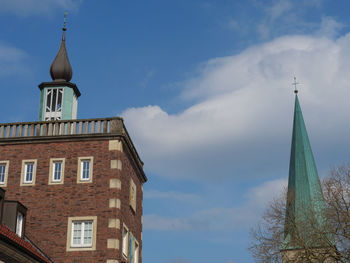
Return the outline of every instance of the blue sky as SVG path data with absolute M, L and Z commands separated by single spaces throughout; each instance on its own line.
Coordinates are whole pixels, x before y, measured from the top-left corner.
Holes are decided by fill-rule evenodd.
M 349 161 L 350 64 L 349 1 L 311 0 L 306 1 L 278 0 L 213 1 L 197 0 L 159 0 L 137 1 L 105 0 L 101 1 L 76 0 L 0 0 L 0 88 L 2 93 L 0 107 L 1 122 L 32 121 L 38 119 L 39 97 L 38 83 L 50 81 L 49 67 L 58 50 L 64 11 L 68 9 L 67 49 L 73 69 L 73 82 L 77 84 L 82 94 L 79 99 L 78 118 L 122 116 L 144 162 L 149 181 L 144 185 L 144 211 L 143 262 L 166 263 L 254 263 L 247 249 L 250 241 L 249 229 L 257 223 L 265 206 L 287 183 L 294 99 L 292 83 L 294 74 L 299 80 L 299 96 L 320 176 L 324 178 L 332 165 L 342 164 Z

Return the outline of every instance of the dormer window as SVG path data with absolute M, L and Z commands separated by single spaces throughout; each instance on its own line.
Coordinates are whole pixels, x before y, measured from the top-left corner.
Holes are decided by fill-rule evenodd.
M 2 223 L 6 225 L 11 231 L 15 233 L 22 238 L 25 236 L 25 224 L 26 218 L 27 208 L 17 201 L 5 200 L 3 200 L 3 206 Z
M 62 118 L 62 112 L 63 92 L 63 88 L 50 88 L 46 90 L 46 100 L 45 119 L 46 121 L 55 120 L 61 120 Z

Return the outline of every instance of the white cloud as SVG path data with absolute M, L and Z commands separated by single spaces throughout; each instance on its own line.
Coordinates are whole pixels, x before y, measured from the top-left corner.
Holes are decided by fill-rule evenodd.
M 293 6 L 291 1 L 289 0 L 279 0 L 274 3 L 273 3 L 271 7 L 267 7 L 267 13 L 270 19 L 273 20 L 274 20 L 280 17 L 287 12 L 291 10 Z
M 310 11 L 321 7 L 323 0 L 296 1 L 286 0 L 273 0 L 268 3 L 263 0 L 257 0 L 255 1 L 258 12 L 262 11 L 262 18 L 257 22 L 254 25 L 261 39 L 268 39 L 275 36 L 279 36 L 283 31 L 283 34 L 290 33 L 304 33 L 314 31 L 320 26 L 309 16 Z
M 248 190 L 245 201 L 234 207 L 220 207 L 197 211 L 187 217 L 175 218 L 164 217 L 159 215 L 153 214 L 144 215 L 144 225 L 145 229 L 167 231 L 188 231 L 192 230 L 201 231 L 227 231 L 247 228 L 258 221 L 263 210 L 270 201 L 281 193 L 287 184 L 287 179 L 275 179 L 277 180 L 268 181 L 258 186 Z
M 200 196 L 194 194 L 186 193 L 171 191 L 167 192 L 163 192 L 156 190 L 148 190 L 144 192 L 144 198 L 147 199 L 170 199 L 178 201 L 185 202 L 195 203 L 200 201 L 201 200 Z
M 19 49 L 6 44 L 0 42 L 0 77 L 2 76 L 15 75 L 13 74 L 23 73 L 27 70 L 25 66 L 24 65 L 24 61 L 27 57 L 26 53 L 23 51 Z
M 83 0 L 0 0 L 0 5 L 1 7 L 0 12 L 6 12 L 13 13 L 20 16 L 24 16 L 42 14 L 50 14 L 54 9 L 58 8 L 64 10 L 73 10 L 77 9 Z
M 341 145 L 336 149 L 340 152 L 347 149 L 346 139 L 350 131 L 350 125 L 347 121 L 349 109 L 350 77 L 348 71 L 350 64 L 350 33 L 334 40 L 325 37 L 309 36 L 285 36 L 266 43 L 249 48 L 234 56 L 213 59 L 202 65 L 198 74 L 184 85 L 182 99 L 193 101 L 193 105 L 176 114 L 169 114 L 157 105 L 128 109 L 122 114 L 129 130 L 145 162 L 147 171 L 163 176 L 201 180 L 209 179 L 216 181 L 226 177 L 232 178 L 274 176 L 287 171 L 290 145 L 293 105 L 292 82 L 294 74 L 301 84 L 299 95 L 312 144 L 322 143 L 324 154 L 333 155 L 330 151 L 335 144 Z
M 342 28 L 344 28 L 344 24 L 341 23 L 336 21 L 334 18 L 330 17 L 322 17 L 321 25 L 319 30 L 315 33 L 322 36 L 333 37 L 335 37 Z

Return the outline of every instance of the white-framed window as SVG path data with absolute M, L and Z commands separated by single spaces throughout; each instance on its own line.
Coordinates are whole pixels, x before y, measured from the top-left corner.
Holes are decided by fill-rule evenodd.
M 138 263 L 139 244 L 134 236 L 130 231 L 129 234 L 129 262 L 132 263 Z
M 122 249 L 123 255 L 126 259 L 128 257 L 129 239 L 129 232 L 128 228 L 124 225 L 123 227 L 122 238 Z
M 84 180 L 89 180 L 90 178 L 90 167 L 91 161 L 88 159 L 84 160 L 81 160 L 81 178 L 79 179 Z
M 23 227 L 23 223 L 24 217 L 22 213 L 18 212 L 17 215 L 16 230 L 16 234 L 21 237 L 22 237 Z
M 35 185 L 36 173 L 36 168 L 37 160 L 23 160 L 22 163 L 21 183 L 21 186 L 30 186 Z
M 31 183 L 33 182 L 34 172 L 34 162 L 27 162 L 29 163 L 25 163 L 25 168 L 24 183 Z
M 46 102 L 45 115 L 45 119 L 46 121 L 53 120 L 61 120 L 62 118 L 62 110 L 63 92 L 63 88 L 50 88 L 46 90 Z
M 60 182 L 62 179 L 62 161 L 56 161 L 54 162 L 53 163 L 53 181 L 56 182 Z
M 132 263 L 138 263 L 139 261 L 139 245 L 137 241 L 135 239 L 135 243 L 134 256 L 134 262 Z
M 126 224 L 123 224 L 122 241 L 122 253 L 125 259 L 128 259 L 130 263 L 138 263 L 139 261 L 139 244 L 134 236 L 125 225 Z
M 93 223 L 92 219 L 87 221 L 72 221 L 72 226 L 71 247 L 90 247 L 92 246 L 93 234 Z
M 66 251 L 79 251 L 92 250 L 96 250 L 96 244 L 97 222 L 97 216 L 86 216 L 82 217 L 68 217 L 67 240 L 67 246 Z
M 89 156 L 91 157 L 79 157 L 78 160 L 78 167 L 77 182 L 80 183 L 87 183 L 92 182 L 93 172 L 93 157 Z
M 64 178 L 65 160 L 65 158 L 51 158 L 50 161 L 50 167 L 49 184 L 63 184 Z
M 0 185 L 1 187 L 5 187 L 7 186 L 7 182 L 8 172 L 9 161 L 0 161 Z

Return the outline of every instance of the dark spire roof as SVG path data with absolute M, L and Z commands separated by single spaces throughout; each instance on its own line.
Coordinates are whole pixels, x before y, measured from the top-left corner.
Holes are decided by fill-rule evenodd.
M 64 24 L 61 44 L 58 52 L 54 60 L 51 65 L 50 70 L 50 74 L 53 81 L 65 81 L 69 82 L 72 78 L 72 68 L 69 61 L 66 49 L 65 42 L 65 34 L 66 28 L 65 24 Z

